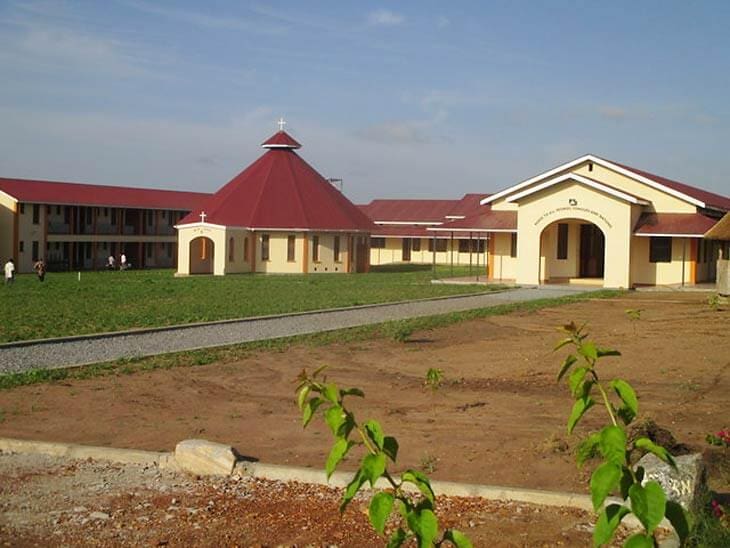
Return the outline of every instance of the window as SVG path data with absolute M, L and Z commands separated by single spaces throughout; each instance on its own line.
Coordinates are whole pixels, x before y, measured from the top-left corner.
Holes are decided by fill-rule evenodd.
M 244 236 L 243 249 L 243 258 L 245 262 L 249 262 L 249 240 L 248 236 Z
M 412 251 L 418 252 L 421 251 L 421 239 L 419 238 L 414 238 L 411 240 L 412 244 Z
M 444 239 L 436 239 L 436 252 L 447 252 L 448 240 Z M 428 251 L 433 253 L 434 249 L 434 239 L 428 239 Z
M 471 246 L 472 252 L 479 253 L 483 253 L 485 250 L 486 240 L 479 239 L 475 240 L 471 240 Z
M 37 204 L 33 204 L 33 221 L 32 219 L 33 224 L 39 224 L 40 206 Z
M 650 262 L 654 263 L 661 262 L 671 262 L 671 257 L 672 237 L 650 237 Z
M 295 251 L 296 239 L 295 235 L 289 235 L 287 241 L 287 261 L 291 262 L 295 262 Z
M 21 203 L 20 206 L 20 214 L 24 214 L 25 212 L 25 204 Z
M 319 260 L 319 237 L 317 236 L 313 236 L 312 239 L 312 258 L 313 262 L 318 262 Z
M 335 236 L 334 239 L 334 252 L 333 250 L 334 256 L 334 261 L 336 262 L 340 262 L 340 236 Z
M 111 211 L 111 224 L 113 225 L 117 223 L 117 210 L 114 208 L 112 208 Z
M 384 249 L 385 247 L 385 238 L 381 237 L 372 237 L 371 240 L 371 248 L 376 249 Z
M 103 215 L 106 217 L 110 216 L 109 215 L 109 208 L 107 207 L 106 206 L 103 210 Z
M 458 241 L 458 248 L 460 253 L 469 253 L 470 251 L 470 240 L 464 240 L 462 239 Z
M 46 207 L 46 215 L 50 215 L 51 213 L 51 207 L 52 206 L 48 205 Z
M 517 257 L 517 233 L 512 233 L 511 235 L 510 252 L 510 257 L 515 258 Z
M 569 225 L 566 223 L 559 223 L 558 226 L 557 254 L 557 260 L 567 260 L 568 256 L 568 241 Z
M 86 259 L 90 259 L 91 257 L 91 244 L 89 243 L 84 243 L 80 245 L 83 245 L 84 247 L 84 254 Z
M 86 224 L 88 225 L 92 224 L 92 209 L 91 207 L 87 207 L 86 210 Z
M 173 254 L 173 250 L 172 243 L 168 242 L 167 244 L 166 242 L 166 253 L 168 258 L 172 258 Z
M 39 255 L 39 242 L 37 241 L 32 241 L 32 256 L 33 260 L 37 260 L 40 258 Z
M 56 215 L 61 215 L 61 206 L 56 206 Z
M 263 261 L 269 261 L 269 235 L 265 234 L 261 236 L 261 257 Z
M 229 240 L 228 258 L 229 262 L 234 262 L 235 256 L 235 241 L 233 237 L 230 237 Z
M 24 252 L 24 241 L 19 241 L 19 252 L 22 253 Z
M 148 243 L 146 244 L 145 245 L 145 250 L 147 259 L 151 259 L 153 254 L 153 248 L 154 244 Z

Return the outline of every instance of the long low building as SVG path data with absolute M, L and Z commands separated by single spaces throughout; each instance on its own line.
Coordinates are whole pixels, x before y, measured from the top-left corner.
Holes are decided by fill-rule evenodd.
M 32 272 L 34 261 L 44 259 L 51 270 L 103 269 L 110 255 L 114 256 L 117 265 L 122 252 L 134 268 L 173 268 L 177 261 L 177 236 L 174 225 L 210 194 L 164 190 L 36 180 L 0 178 L 0 255 L 3 261 L 13 257 L 18 272 Z

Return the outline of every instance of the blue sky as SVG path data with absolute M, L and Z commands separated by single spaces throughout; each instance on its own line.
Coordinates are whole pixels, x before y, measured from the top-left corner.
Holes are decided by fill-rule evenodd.
M 359 203 L 378 197 L 455 198 L 466 192 L 492 192 L 589 152 L 726 195 L 730 194 L 730 110 L 727 99 L 730 88 L 730 2 L 617 1 L 531 2 L 201 2 L 136 0 L 74 1 L 0 1 L 0 175 L 213 192 L 262 153 L 259 144 L 275 131 L 279 115 L 288 120 L 287 130 L 304 145 L 301 155 L 325 176 L 343 178 L 346 195 Z

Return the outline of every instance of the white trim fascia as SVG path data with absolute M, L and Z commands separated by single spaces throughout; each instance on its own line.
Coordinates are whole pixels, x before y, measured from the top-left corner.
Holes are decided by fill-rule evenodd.
M 466 217 L 463 215 L 445 215 L 445 218 L 448 219 L 453 219 L 458 220 L 463 219 Z
M 254 232 L 286 232 L 290 233 L 295 232 L 326 233 L 347 233 L 370 234 L 372 233 L 370 231 L 355 229 L 334 229 L 312 228 L 255 228 L 240 226 L 230 226 L 227 228 L 240 228 Z
M 408 225 L 425 226 L 442 225 L 444 222 L 430 221 L 393 221 L 375 220 L 374 223 L 378 225 Z
M 591 161 L 606 168 L 610 169 L 660 191 L 664 192 L 698 207 L 707 208 L 706 203 L 680 192 L 675 190 L 620 166 L 591 154 L 588 154 L 538 175 L 502 191 L 492 195 L 480 201 L 480 205 L 484 205 L 545 178 L 575 166 L 586 161 Z
M 485 233 L 483 232 L 508 233 L 516 233 L 518 229 L 487 229 L 465 228 L 456 228 L 452 229 L 444 228 L 429 228 L 426 230 L 437 232 L 478 232 Z
M 186 228 L 209 227 L 221 229 L 229 228 L 227 226 L 205 222 L 196 222 L 194 223 L 190 223 L 175 225 L 172 227 L 176 229 Z
M 269 144 L 267 145 L 262 145 L 262 148 L 283 148 L 296 149 L 301 147 L 291 145 L 283 144 Z
M 596 181 L 573 173 L 568 173 L 561 176 L 554 178 L 512 195 L 507 196 L 505 200 L 509 202 L 513 202 L 557 184 L 570 180 L 572 180 L 608 194 L 624 201 L 638 205 L 650 205 L 648 202 Z
M 6 196 L 16 203 L 19 203 L 20 200 L 12 195 L 2 190 L 0 190 L 0 194 L 2 194 Z
M 667 237 L 690 238 L 704 238 L 704 234 L 688 234 L 666 233 L 635 233 L 632 235 L 639 237 Z

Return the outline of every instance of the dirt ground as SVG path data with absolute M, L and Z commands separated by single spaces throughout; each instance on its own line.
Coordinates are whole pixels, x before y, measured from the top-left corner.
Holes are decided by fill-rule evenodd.
M 426 469 L 435 479 L 587 493 L 590 466 L 577 473 L 573 453 L 578 437 L 565 435 L 565 425 L 572 403 L 567 387 L 554 381 L 563 353 L 552 353 L 562 323 L 587 321 L 593 338 L 600 346 L 620 349 L 621 358 L 607 358 L 599 365 L 604 379 L 619 376 L 632 383 L 640 398 L 640 417 L 653 419 L 691 449 L 706 452 L 711 463 L 711 486 L 718 491 L 730 492 L 730 466 L 707 447 L 705 434 L 727 428 L 727 395 L 730 390 L 730 311 L 716 311 L 707 306 L 707 293 L 634 293 L 616 299 L 589 301 L 532 312 L 487 318 L 414 334 L 408 343 L 381 340 L 316 347 L 296 346 L 282 352 L 254 352 L 239 361 L 18 388 L 0 393 L 0 436 L 169 451 L 183 438 L 202 438 L 234 445 L 242 454 L 270 463 L 323 467 L 331 442 L 330 435 L 319 419 L 304 432 L 294 398 L 294 380 L 301 368 L 313 369 L 327 363 L 330 379 L 344 386 L 358 386 L 366 392 L 366 399 L 352 402 L 359 419 L 374 418 L 381 421 L 387 434 L 396 436 L 400 443 L 399 466 Z M 428 368 L 443 369 L 444 385 L 434 393 L 422 386 Z M 594 408 L 580 432 L 605 424 L 600 408 Z M 641 310 L 639 319 L 631 320 L 626 309 Z

